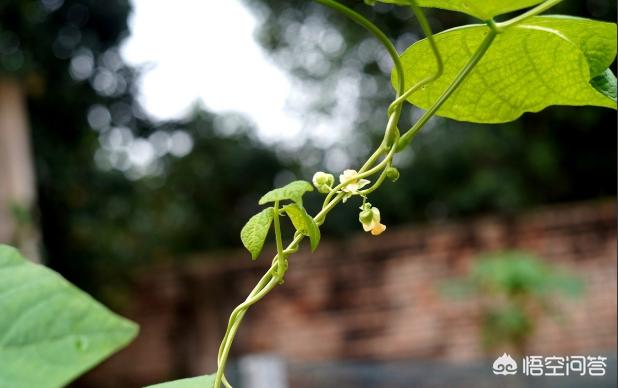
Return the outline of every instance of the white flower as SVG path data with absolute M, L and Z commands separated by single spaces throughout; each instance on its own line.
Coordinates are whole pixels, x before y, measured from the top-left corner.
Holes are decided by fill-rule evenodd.
M 371 232 L 372 235 L 376 236 L 380 234 L 385 231 L 386 227 L 381 222 L 380 212 L 378 208 L 372 207 L 371 208 L 369 204 L 359 215 L 359 221 L 362 225 L 365 232 Z
M 356 170 L 348 169 L 343 172 L 339 177 L 340 183 L 345 184 L 341 190 L 345 193 L 343 198 L 343 202 L 344 202 L 353 195 L 357 195 L 359 190 L 371 182 L 365 179 L 359 179 L 358 176 L 359 175 Z

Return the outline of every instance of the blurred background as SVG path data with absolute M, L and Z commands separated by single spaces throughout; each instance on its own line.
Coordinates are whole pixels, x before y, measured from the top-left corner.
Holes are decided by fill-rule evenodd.
M 247 1 L 161 0 L 1 0 L 0 5 L 0 242 L 16 245 L 30 258 L 48 265 L 116 311 L 139 322 L 142 334 L 132 345 L 73 384 L 77 387 L 130 387 L 212 372 L 228 315 L 254 285 L 269 259 L 252 262 L 240 248 L 239 229 L 256 210 L 258 197 L 272 187 L 297 179 L 309 180 L 316 169 L 337 173 L 358 165 L 380 141 L 393 92 L 389 82 L 391 64 L 385 52 L 363 29 L 332 11 L 310 1 L 256 0 Z M 378 238 L 363 235 L 357 217 L 359 203 L 352 201 L 333 212 L 321 230 L 325 241 L 314 256 L 303 250 L 291 261 L 286 283 L 248 313 L 232 351 L 231 379 L 242 387 L 449 387 L 453 386 L 608 387 L 616 386 L 616 111 L 584 107 L 552 107 L 509 124 L 479 125 L 434 118 L 410 147 L 395 158 L 402 175 L 397 184 L 386 183 L 369 200 L 380 209 L 388 230 Z M 491 363 L 505 351 L 518 360 L 527 355 L 608 356 L 604 378 L 493 376 Z M 344 1 L 380 26 L 402 51 L 422 36 L 410 10 L 386 5 L 366 6 L 360 1 Z M 564 1 L 555 12 L 616 22 L 616 3 L 610 0 Z M 427 10 L 434 32 L 474 21 L 467 16 L 445 11 Z M 403 111 L 402 129 L 422 112 L 409 106 Z M 313 213 L 321 203 L 319 194 L 307 194 L 306 207 Z

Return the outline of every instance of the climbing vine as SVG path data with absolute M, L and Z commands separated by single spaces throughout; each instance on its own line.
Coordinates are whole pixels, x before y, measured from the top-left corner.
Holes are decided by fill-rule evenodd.
M 392 157 L 411 143 L 432 116 L 436 115 L 462 121 L 482 123 L 500 123 L 514 120 L 526 112 L 537 112 L 551 105 L 591 105 L 616 109 L 616 78 L 609 68 L 616 56 L 616 24 L 562 15 L 538 16 L 562 0 L 386 0 L 379 1 L 411 8 L 426 37 L 399 54 L 385 33 L 358 13 L 334 0 L 314 0 L 345 15 L 366 29 L 383 45 L 393 62 L 391 80 L 396 96 L 388 108 L 384 136 L 379 146 L 361 167 L 340 172 L 337 180 L 332 173 L 316 172 L 311 182 L 295 181 L 266 193 L 259 201 L 260 205 L 273 204 L 251 218 L 241 231 L 241 240 L 255 261 L 260 255 L 270 229 L 274 229 L 276 251 L 270 267 L 244 301 L 233 310 L 219 348 L 216 374 L 162 384 L 169 388 L 179 383 L 207 387 L 231 387 L 224 373 L 230 350 L 239 327 L 248 309 L 284 281 L 290 258 L 299 248 L 306 236 L 313 252 L 320 242 L 320 228 L 329 214 L 337 205 L 355 197 L 360 198 L 359 221 L 364 231 L 377 236 L 386 230 L 378 208 L 367 200 L 386 180 L 397 181 L 399 174 Z M 422 7 L 440 8 L 465 13 L 478 19 L 483 23 L 454 28 L 434 35 Z M 398 126 L 402 108 L 406 101 L 426 111 L 407 131 L 402 132 Z M 325 196 L 321 210 L 312 218 L 303 206 L 303 195 L 315 189 Z M 288 218 L 295 230 L 292 241 L 284 247 L 281 230 L 282 218 Z M 505 21 L 497 21 L 496 16 L 528 8 L 525 12 Z M 377 2 L 365 0 L 371 6 Z

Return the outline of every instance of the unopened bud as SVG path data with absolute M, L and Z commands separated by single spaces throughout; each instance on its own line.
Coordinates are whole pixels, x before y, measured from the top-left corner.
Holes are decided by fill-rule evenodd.
M 400 176 L 400 174 L 397 168 L 393 167 L 388 167 L 386 171 L 386 177 L 390 180 L 394 182 L 398 180 Z
M 332 186 L 335 180 L 332 174 L 325 173 L 320 171 L 315 173 L 312 180 L 313 184 L 320 193 L 329 193 Z

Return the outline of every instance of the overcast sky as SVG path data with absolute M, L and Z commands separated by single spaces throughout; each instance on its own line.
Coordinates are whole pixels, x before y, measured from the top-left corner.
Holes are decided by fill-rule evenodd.
M 211 1 L 207 0 L 177 0 L 173 2 L 162 0 L 133 0 L 134 11 L 130 19 L 131 36 L 123 43 L 121 54 L 132 65 L 149 65 L 149 70 L 141 78 L 139 99 L 148 113 L 155 119 L 169 119 L 182 117 L 198 99 L 208 108 L 217 112 L 232 111 L 243 112 L 256 123 L 261 137 L 265 140 L 293 136 L 302 128 L 299 119 L 285 109 L 286 100 L 290 92 L 291 82 L 287 75 L 268 59 L 266 55 L 253 38 L 256 19 L 239 0 Z

